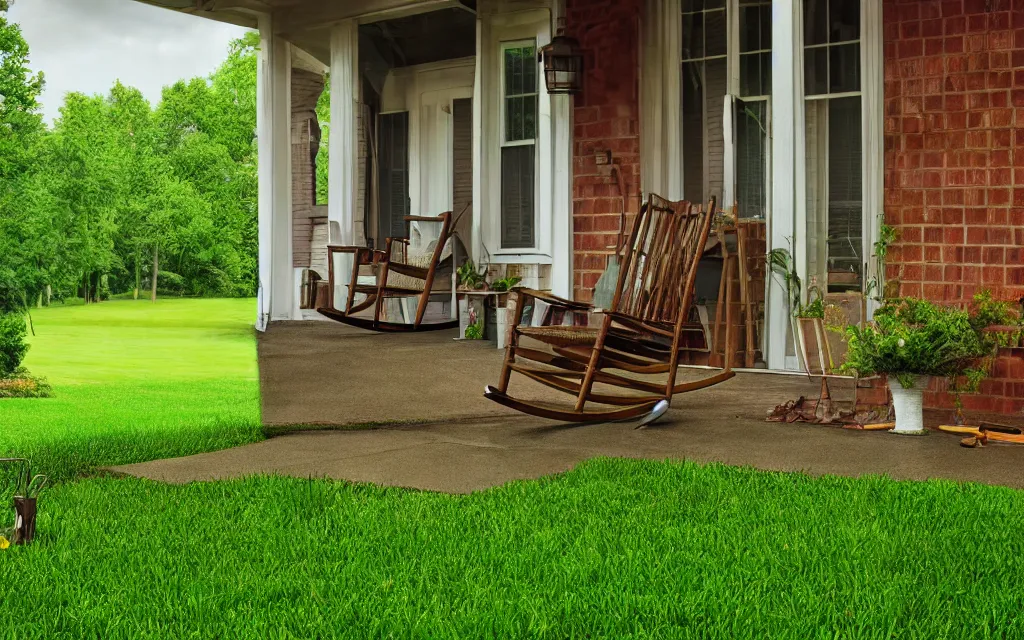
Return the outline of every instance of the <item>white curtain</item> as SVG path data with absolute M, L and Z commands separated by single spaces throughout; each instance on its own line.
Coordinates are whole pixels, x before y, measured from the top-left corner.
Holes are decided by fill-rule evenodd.
M 645 0 L 641 33 L 642 41 L 641 82 L 641 177 L 643 192 L 653 192 L 672 200 L 680 200 L 682 196 L 681 86 L 680 81 L 682 50 L 681 0 Z

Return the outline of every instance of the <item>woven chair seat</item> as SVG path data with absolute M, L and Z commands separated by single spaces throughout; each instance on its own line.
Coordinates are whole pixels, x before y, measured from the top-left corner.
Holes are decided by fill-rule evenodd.
M 587 346 L 595 344 L 600 330 L 595 327 L 547 326 L 540 327 L 520 327 L 519 331 L 521 335 L 541 341 L 545 343 L 560 346 Z

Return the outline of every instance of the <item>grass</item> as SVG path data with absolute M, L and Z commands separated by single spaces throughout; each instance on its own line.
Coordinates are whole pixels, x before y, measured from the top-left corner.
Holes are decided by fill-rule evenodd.
M 253 478 L 242 481 L 171 486 L 140 480 L 101 478 L 66 484 L 47 493 L 41 511 L 38 545 L 5 551 L 0 567 L 6 600 L 0 615 L 0 635 L 11 637 L 220 637 L 243 638 L 325 637 L 548 638 L 586 637 L 833 638 L 965 638 L 1024 637 L 1023 542 L 1024 492 L 972 485 L 822 478 L 681 463 L 597 460 L 561 477 L 514 484 L 470 496 L 451 496 L 315 480 Z
M 167 300 L 156 302 L 115 301 L 86 306 L 56 306 L 32 312 L 36 335 L 25 364 L 33 374 L 47 377 L 54 388 L 54 399 L 0 399 L 0 452 L 32 458 L 36 469 L 61 481 L 105 465 L 121 464 L 214 450 L 261 439 L 258 378 L 252 322 L 255 302 L 248 300 Z
M 464 497 L 317 480 L 266 478 L 175 486 L 137 479 L 96 476 L 51 486 L 40 497 L 37 542 L 0 552 L 0 638 L 281 638 L 293 637 L 568 638 L 996 638 L 1024 637 L 1024 537 L 1024 492 L 970 484 L 897 482 L 883 478 L 822 478 L 684 463 L 596 459 L 565 475 L 509 485 Z M 50 309 L 35 314 L 38 334 L 27 365 L 54 383 L 55 399 L 0 401 L 0 447 L 34 457 L 36 465 L 65 481 L 101 465 L 197 452 L 260 439 L 257 378 L 250 301 L 173 300 L 156 304 L 128 302 Z

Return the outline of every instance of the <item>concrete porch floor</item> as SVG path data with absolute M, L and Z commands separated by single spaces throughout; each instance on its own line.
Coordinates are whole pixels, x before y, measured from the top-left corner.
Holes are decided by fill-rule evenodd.
M 957 437 L 936 433 L 921 439 L 803 424 L 768 423 L 763 420 L 769 408 L 800 395 L 817 396 L 818 385 L 804 377 L 745 373 L 717 386 L 677 397 L 669 414 L 654 426 L 636 431 L 630 423 L 569 426 L 523 416 L 482 398 L 483 386 L 496 381 L 503 355 L 486 342 L 455 342 L 454 331 L 407 335 L 377 335 L 330 323 L 275 324 L 258 342 L 264 421 L 267 426 L 391 424 L 377 429 L 290 433 L 254 445 L 182 458 L 116 467 L 112 471 L 177 483 L 223 479 L 258 474 L 322 477 L 463 494 L 509 482 L 567 471 L 580 462 L 597 456 L 718 462 L 769 470 L 845 475 L 885 474 L 898 479 L 945 478 L 1024 488 L 1024 447 L 995 446 L 974 450 L 959 448 Z M 529 392 L 532 397 L 564 400 L 568 397 L 526 382 L 511 391 Z M 853 392 L 839 383 L 832 391 L 840 399 Z M 683 378 L 703 376 L 706 372 L 686 370 Z

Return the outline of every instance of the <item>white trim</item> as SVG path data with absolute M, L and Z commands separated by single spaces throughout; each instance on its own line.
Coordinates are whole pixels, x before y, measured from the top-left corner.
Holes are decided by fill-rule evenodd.
M 272 180 L 270 226 L 272 237 L 270 244 L 270 275 L 271 287 L 269 305 L 271 321 L 294 319 L 292 301 L 295 294 L 292 272 L 292 217 L 291 114 L 291 69 L 290 44 L 276 35 L 271 45 L 273 51 L 271 61 L 272 86 L 271 93 L 272 109 L 269 153 L 272 170 Z
M 795 192 L 795 170 L 797 151 L 795 135 L 797 127 L 796 110 L 802 99 L 802 78 L 799 33 L 802 5 L 800 0 L 791 3 L 779 2 L 773 13 L 772 25 L 773 115 L 771 126 L 772 185 L 771 204 L 768 214 L 768 249 L 789 248 L 787 238 L 793 238 L 796 220 L 795 210 L 800 200 Z M 790 323 L 787 297 L 783 284 L 769 272 L 768 277 L 768 297 L 765 324 L 765 356 L 769 369 L 787 369 L 786 346 Z
M 502 140 L 500 116 L 503 88 L 500 84 L 503 64 L 499 50 L 503 43 L 533 40 L 538 50 L 547 44 L 551 37 L 551 13 L 549 9 L 530 9 L 504 13 L 481 12 L 478 27 L 477 104 L 480 108 L 476 129 L 479 134 L 478 146 L 481 161 L 475 164 L 475 172 L 479 167 L 480 175 L 474 182 L 474 198 L 478 208 L 480 249 L 475 252 L 480 262 L 489 258 L 494 262 L 510 260 L 509 256 L 523 257 L 518 264 L 542 264 L 553 255 L 553 237 L 557 235 L 554 225 L 571 225 L 571 207 L 567 204 L 564 210 L 554 204 L 556 189 L 553 182 L 556 163 L 554 137 L 560 126 L 570 126 L 557 120 L 553 110 L 553 97 L 548 94 L 538 60 L 538 127 L 536 143 L 537 175 L 535 248 L 501 249 L 500 158 Z
M 862 0 L 861 19 L 861 72 L 863 139 L 863 178 L 864 246 L 864 255 L 868 265 L 864 278 L 867 283 L 872 276 L 877 275 L 879 288 L 884 287 L 885 273 L 876 275 L 875 261 L 871 258 L 875 244 L 881 235 L 879 217 L 884 211 L 884 84 L 883 59 L 883 12 L 881 0 Z M 869 299 L 867 304 L 869 320 L 879 305 L 875 300 Z
M 260 331 L 266 330 L 270 316 L 271 270 L 273 191 L 273 155 L 271 151 L 273 126 L 273 27 L 270 15 L 260 15 L 259 20 L 260 45 L 257 55 L 257 131 L 258 146 L 264 151 L 258 155 L 258 280 L 256 328 Z

